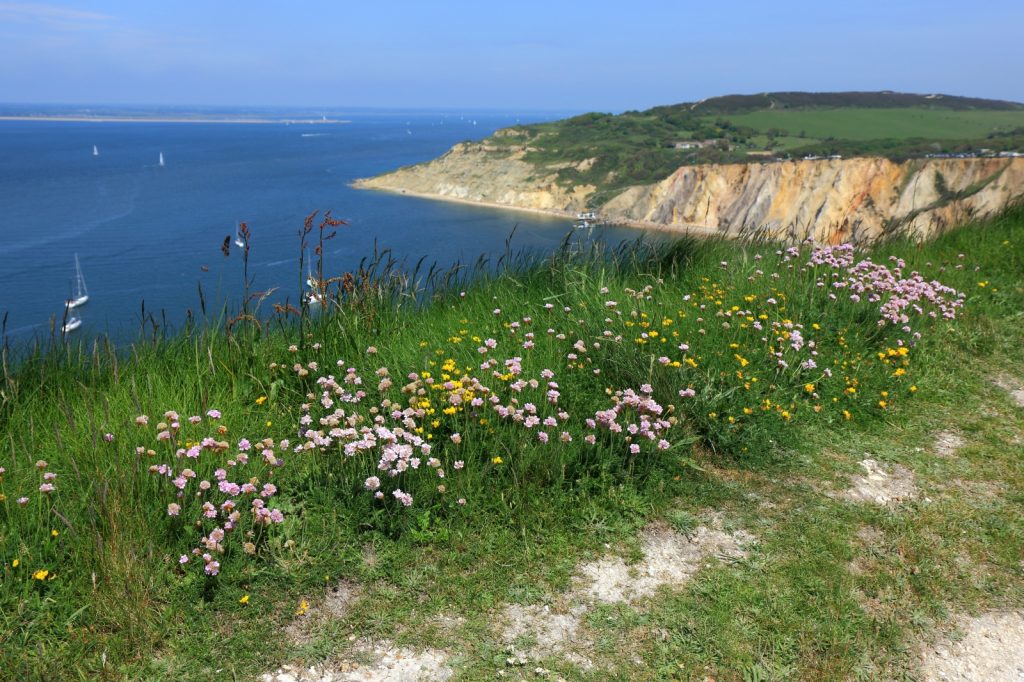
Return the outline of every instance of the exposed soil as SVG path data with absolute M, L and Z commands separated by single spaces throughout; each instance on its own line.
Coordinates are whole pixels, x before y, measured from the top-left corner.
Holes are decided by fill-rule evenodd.
M 959 618 L 956 624 L 957 629 L 950 638 L 927 647 L 921 654 L 922 663 L 921 667 L 922 679 L 928 682 L 976 681 L 997 682 L 1021 682 L 1024 678 L 1024 615 L 1018 611 L 989 613 L 975 618 Z
M 309 607 L 304 614 L 297 616 L 284 630 L 292 641 L 301 644 L 308 642 L 311 638 L 311 634 L 316 627 L 331 620 L 343 620 L 347 615 L 349 610 L 362 593 L 360 587 L 354 583 L 346 580 L 342 580 L 333 586 L 326 589 L 323 595 L 318 599 L 309 599 Z
M 1013 402 L 1019 407 L 1024 407 L 1024 381 L 1007 374 L 1002 374 L 993 378 L 993 383 L 1000 388 L 1008 392 Z
M 395 647 L 391 642 L 385 640 L 375 643 L 363 642 L 343 660 L 339 660 L 325 666 L 305 668 L 294 666 L 285 666 L 274 673 L 265 674 L 261 678 L 262 682 L 442 682 L 454 675 L 447 663 L 448 656 L 445 652 L 430 650 L 415 652 Z M 368 659 L 371 663 L 362 663 Z
M 883 505 L 893 505 L 912 499 L 918 495 L 912 471 L 896 464 L 890 471 L 874 459 L 865 459 L 859 463 L 866 473 L 862 476 L 856 476 L 851 479 L 852 487 L 840 495 L 851 501 Z
M 564 613 L 556 612 L 546 605 L 523 605 L 513 604 L 505 608 L 499 618 L 502 630 L 502 639 L 509 647 L 509 665 L 518 665 L 552 656 L 563 658 L 584 669 L 590 669 L 593 665 L 589 655 L 592 645 L 588 638 L 581 636 L 580 630 L 586 607 L 577 606 Z
M 956 454 L 967 442 L 959 432 L 951 430 L 946 430 L 936 434 L 933 450 L 935 454 L 941 457 L 950 457 Z

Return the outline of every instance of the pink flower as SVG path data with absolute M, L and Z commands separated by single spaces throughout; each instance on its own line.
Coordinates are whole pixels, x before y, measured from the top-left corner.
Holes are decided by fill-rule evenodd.
M 365 488 L 370 491 L 375 491 L 379 489 L 381 483 L 379 478 L 375 476 L 368 477 L 364 483 Z
M 688 389 L 683 389 L 679 391 L 679 396 L 684 398 L 691 397 L 695 397 L 695 390 L 691 388 L 686 388 Z
M 137 425 L 144 425 L 142 426 L 148 425 L 149 421 L 148 415 L 142 415 L 136 416 L 134 420 Z
M 179 516 L 181 509 L 180 505 L 176 503 L 170 503 L 167 507 L 167 514 L 170 516 Z
M 450 440 L 455 444 L 460 444 L 462 439 L 460 433 L 454 433 L 450 436 Z
M 114 434 L 110 433 L 105 433 L 103 437 L 104 441 L 108 442 L 112 442 L 115 438 Z
M 412 506 L 413 500 L 412 496 L 404 492 L 400 489 L 396 489 L 392 494 L 403 506 L 408 507 Z
M 48 463 L 44 460 L 38 460 L 35 464 L 36 468 L 41 469 L 39 470 L 45 469 L 48 465 Z
M 222 415 L 220 411 L 216 409 L 211 409 L 206 412 L 207 416 L 213 419 L 220 419 Z
M 48 493 L 52 492 L 56 489 L 54 485 L 50 483 L 45 483 L 39 486 L 39 491 L 43 493 Z
M 189 558 L 188 556 L 183 554 L 179 558 L 179 564 L 185 564 L 189 562 Z
M 21 497 L 16 500 L 16 502 L 18 505 L 23 507 L 27 505 L 29 501 L 29 497 Z
M 458 460 L 454 462 L 454 469 L 459 470 L 463 469 L 465 465 L 464 461 L 460 460 Z

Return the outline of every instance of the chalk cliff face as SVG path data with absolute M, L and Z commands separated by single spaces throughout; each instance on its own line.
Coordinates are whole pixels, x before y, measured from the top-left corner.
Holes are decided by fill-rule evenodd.
M 631 221 L 669 226 L 703 225 L 733 235 L 745 230 L 762 229 L 773 235 L 802 238 L 810 235 L 821 241 L 871 240 L 890 230 L 901 229 L 925 236 L 961 222 L 969 216 L 993 213 L 1024 192 L 1024 158 L 926 159 L 895 163 L 883 158 L 858 158 L 846 160 L 826 160 L 682 167 L 659 184 L 628 189 L 602 207 L 603 214 Z
M 483 143 L 459 143 L 438 159 L 373 178 L 357 181 L 356 187 L 388 190 L 518 208 L 559 212 L 583 210 L 587 205 L 587 198 L 596 189 L 591 184 L 567 188 L 556 184 L 556 172 L 566 165 L 550 166 L 540 170 L 522 159 L 528 150 L 523 147 L 494 146 Z
M 523 160 L 525 147 L 464 142 L 434 161 L 357 182 L 357 186 L 526 209 L 572 214 L 585 209 L 597 209 L 604 219 L 638 226 L 681 231 L 699 227 L 734 236 L 753 229 L 796 239 L 812 236 L 821 241 L 870 240 L 899 229 L 927 236 L 966 219 L 995 212 L 1011 200 L 1024 194 L 1024 158 L 921 159 L 895 163 L 881 157 L 719 165 L 684 166 L 659 183 L 629 188 L 600 207 L 588 204 L 596 189 L 592 184 L 568 187 L 556 182 L 556 171 L 566 166 L 537 167 Z M 576 166 L 585 171 L 586 160 Z

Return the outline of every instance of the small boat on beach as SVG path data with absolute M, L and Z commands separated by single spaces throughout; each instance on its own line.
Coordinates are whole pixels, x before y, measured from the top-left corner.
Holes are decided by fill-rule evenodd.
M 76 252 L 75 258 L 76 282 L 74 296 L 66 301 L 66 308 L 71 309 L 81 306 L 88 302 L 89 298 L 87 289 L 77 253 Z

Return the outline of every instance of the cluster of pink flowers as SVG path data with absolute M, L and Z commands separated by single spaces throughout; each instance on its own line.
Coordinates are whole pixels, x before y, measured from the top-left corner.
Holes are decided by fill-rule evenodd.
M 814 248 L 807 263 L 813 266 L 823 266 L 833 269 L 828 282 L 834 290 L 846 290 L 850 301 L 878 304 L 879 326 L 892 325 L 899 327 L 903 333 L 913 333 L 916 340 L 921 335 L 913 330 L 911 324 L 912 316 L 926 315 L 931 318 L 955 319 L 957 311 L 963 305 L 965 294 L 934 280 L 927 280 L 917 271 L 904 275 L 905 261 L 895 256 L 889 256 L 890 264 L 876 263 L 869 258 L 854 262 L 854 250 L 851 244 Z M 819 287 L 827 283 L 819 278 Z
M 254 443 L 242 437 L 234 448 L 213 436 L 189 433 L 205 420 L 197 415 L 181 420 L 175 411 L 167 411 L 154 437 L 158 443 L 167 443 L 171 461 L 149 465 L 148 471 L 168 484 L 164 489 L 174 497 L 165 508 L 168 517 L 185 520 L 184 528 L 197 528 L 201 536 L 190 555 L 182 555 L 178 562 L 183 565 L 190 563 L 195 556 L 201 558 L 205 575 L 217 576 L 221 569 L 219 557 L 226 553 L 225 543 L 231 535 L 241 535 L 244 553 L 255 554 L 264 527 L 285 522 L 284 511 L 267 503 L 279 492 L 275 484 L 259 480 L 270 477 L 284 463 L 276 454 L 276 448 L 285 449 L 291 447 L 287 440 L 276 443 L 268 437 Z M 140 456 L 156 456 L 156 451 L 139 445 L 135 452 Z M 208 410 L 206 417 L 214 422 L 223 416 L 218 410 Z M 134 421 L 141 426 L 149 425 L 149 417 L 140 414 Z M 188 439 L 182 446 L 177 446 L 183 437 Z

